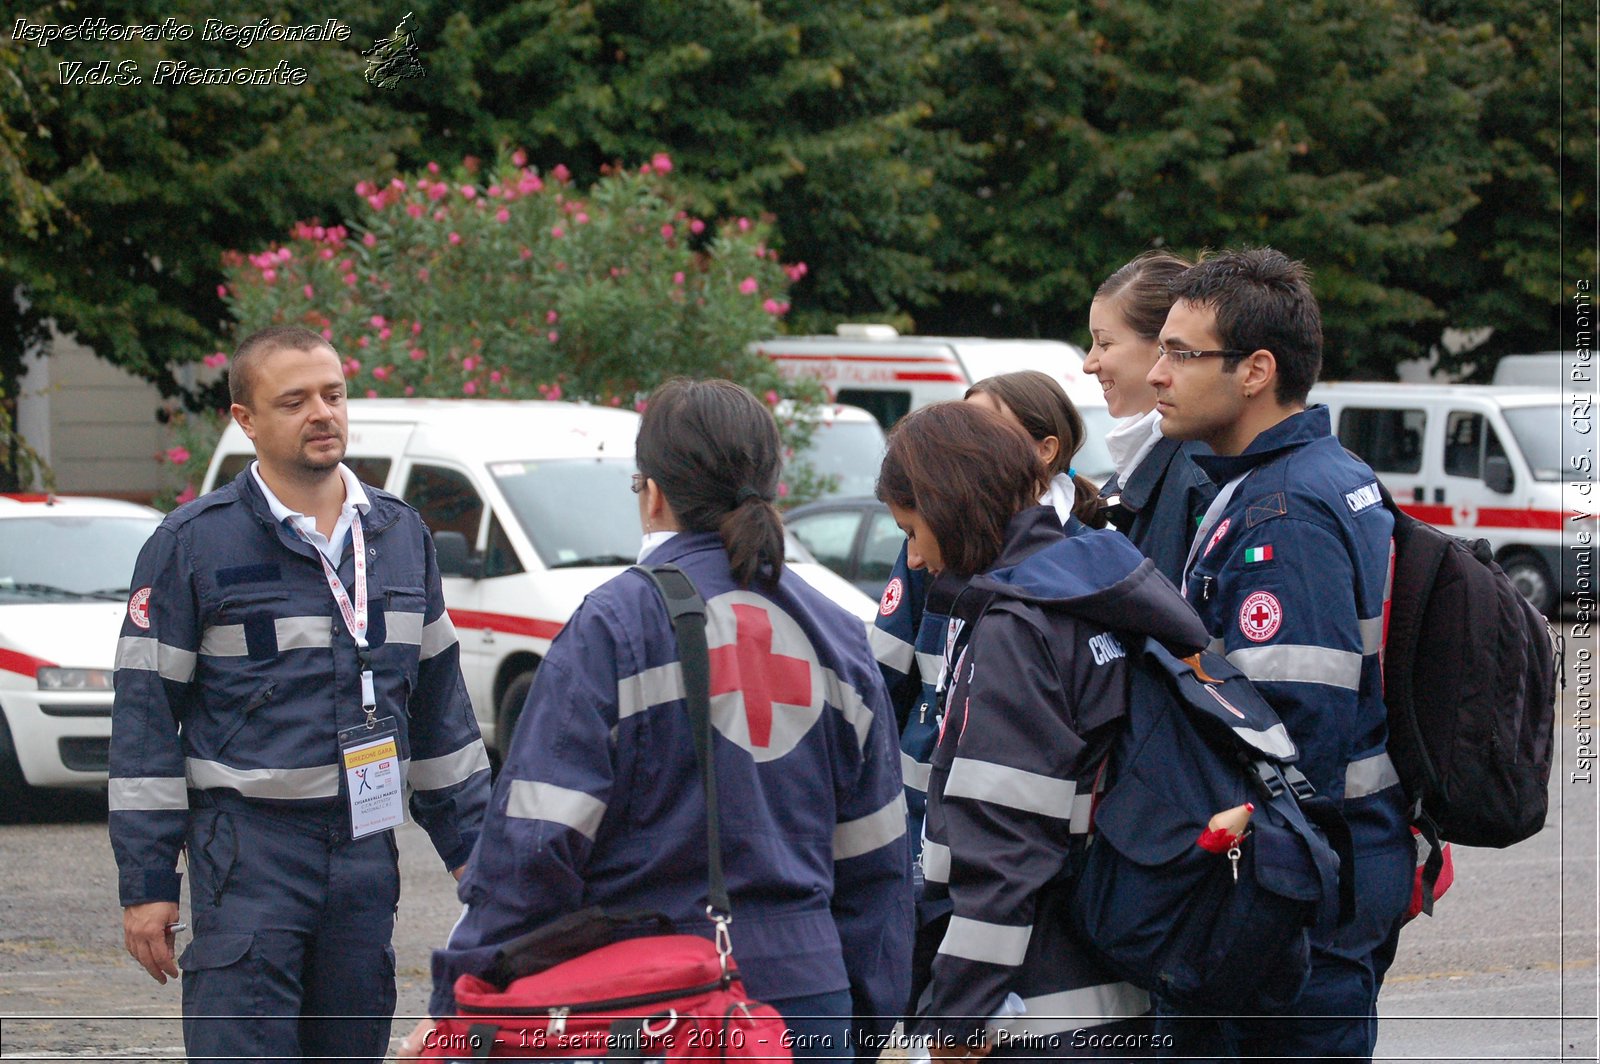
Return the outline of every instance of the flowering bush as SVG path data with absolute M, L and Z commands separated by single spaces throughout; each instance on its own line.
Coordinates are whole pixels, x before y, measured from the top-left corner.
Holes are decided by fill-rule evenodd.
M 166 418 L 171 445 L 154 458 L 170 471 L 168 481 L 176 483 L 156 495 L 151 504 L 162 510 L 170 510 L 195 498 L 208 468 L 217 444 L 230 419 L 229 410 L 186 411 L 169 407 Z M 217 367 L 226 364 L 226 355 L 215 354 L 203 360 L 209 366 Z
M 354 186 L 363 203 L 350 227 L 299 222 L 288 241 L 251 254 L 229 253 L 225 258 L 226 283 L 219 290 L 236 318 L 240 335 L 271 324 L 301 324 L 324 335 L 344 359 L 352 397 L 432 396 L 582 399 L 613 405 L 639 405 L 650 388 L 672 376 L 729 377 L 774 403 L 793 398 L 799 412 L 823 397 L 815 382 L 785 380 L 768 359 L 745 352 L 748 343 L 772 334 L 789 307 L 787 287 L 806 273 L 804 264 L 784 265 L 767 242 L 768 220 L 737 218 L 714 224 L 676 206 L 669 158 L 661 153 L 635 170 L 611 169 L 587 191 L 576 189 L 563 165 L 541 176 L 518 150 L 487 170 L 470 156 L 450 175 L 431 162 L 422 173 Z M 786 447 L 802 448 L 811 430 L 798 416 L 784 427 Z

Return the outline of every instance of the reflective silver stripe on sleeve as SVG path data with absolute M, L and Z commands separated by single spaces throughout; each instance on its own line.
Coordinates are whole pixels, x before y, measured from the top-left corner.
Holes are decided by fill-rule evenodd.
M 199 650 L 202 655 L 217 657 L 246 657 L 247 648 L 243 624 L 213 626 L 205 628 L 202 633 Z
M 931 764 L 919 762 L 909 754 L 902 750 L 900 754 L 900 759 L 903 781 L 906 786 L 919 792 L 927 793 L 931 771 Z
M 833 856 L 836 861 L 864 855 L 878 849 L 902 837 L 906 829 L 906 809 L 903 791 L 890 802 L 875 812 L 861 818 L 839 823 L 835 828 L 833 840 Z
M 940 687 L 945 665 L 942 655 L 922 652 L 917 652 L 916 657 L 920 678 L 923 683 Z
M 1076 791 L 1076 783 L 994 763 L 957 757 L 952 763 L 944 790 L 944 796 L 970 798 L 1028 812 L 1059 818 L 1070 818 Z
M 1374 618 L 1368 618 L 1359 620 L 1359 628 L 1362 640 L 1363 655 L 1377 654 L 1383 648 L 1384 626 L 1384 620 L 1382 616 Z
M 444 612 L 435 620 L 423 626 L 420 636 L 420 660 L 426 660 L 445 651 L 457 643 L 457 635 L 448 612 Z
M 114 667 L 156 672 L 164 678 L 179 683 L 189 683 L 193 678 L 196 666 L 196 653 L 168 645 L 150 637 L 120 637 L 118 643 Z
M 1048 1036 L 1144 1015 L 1150 1010 L 1150 999 L 1147 992 L 1129 983 L 1120 982 L 1091 986 L 1022 999 L 1026 1012 L 999 1025 L 1012 1038 Z
M 185 762 L 189 786 L 199 789 L 226 788 L 237 790 L 246 797 L 269 799 L 310 799 L 336 797 L 339 792 L 339 768 L 338 764 L 294 769 L 239 769 L 214 761 L 190 758 Z
M 452 753 L 432 758 L 410 760 L 406 775 L 407 782 L 416 790 L 422 791 L 443 789 L 457 784 L 490 767 L 488 756 L 483 741 L 479 739 Z
M 618 720 L 643 712 L 651 707 L 685 699 L 685 689 L 681 666 L 675 661 L 667 664 L 646 669 L 632 676 L 622 678 L 618 683 Z
M 908 673 L 915 651 L 912 644 L 873 624 L 868 624 L 867 629 L 868 641 L 876 660 L 882 665 L 902 673 Z
M 1076 794 L 1071 805 L 1071 811 L 1069 825 L 1069 834 L 1087 834 L 1090 829 L 1094 804 L 1096 796 L 1092 793 Z
M 1228 660 L 1254 681 L 1316 683 L 1355 691 L 1359 690 L 1362 660 L 1361 653 L 1307 645 L 1284 644 L 1236 649 L 1227 655 Z
M 411 645 L 418 645 L 422 642 L 423 626 L 423 614 L 407 611 L 384 611 L 384 617 L 387 642 Z
M 326 649 L 332 645 L 332 618 L 325 616 L 305 616 L 283 617 L 274 619 L 275 633 L 279 651 L 302 649 Z
M 546 821 L 569 827 L 592 840 L 606 811 L 606 804 L 598 799 L 583 792 L 537 781 L 512 780 L 508 797 L 507 815 L 515 818 Z
M 1032 925 L 1022 926 L 1002 925 L 952 915 L 945 936 L 938 949 L 939 954 L 992 964 L 1015 967 L 1021 964 L 1025 958 L 1032 931 Z
M 184 811 L 188 810 L 187 793 L 187 780 L 183 777 L 128 777 L 124 778 L 111 778 L 108 782 L 108 809 L 113 812 L 120 811 Z
M 925 840 L 922 848 L 921 861 L 924 879 L 928 882 L 949 883 L 951 861 L 951 852 L 948 846 Z
M 821 670 L 824 694 L 828 703 L 836 707 L 856 731 L 859 746 L 864 750 L 873 721 L 872 709 L 864 702 L 859 692 L 830 669 L 823 666 Z
M 1354 799 L 1374 794 L 1400 784 L 1398 773 L 1388 753 L 1384 751 L 1377 754 L 1348 764 L 1345 775 L 1345 799 Z

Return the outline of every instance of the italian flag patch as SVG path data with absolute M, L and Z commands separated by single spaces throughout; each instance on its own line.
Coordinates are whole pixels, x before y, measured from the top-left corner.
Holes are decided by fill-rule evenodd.
M 1247 564 L 1268 561 L 1274 557 L 1271 544 L 1263 546 L 1247 548 L 1244 553 L 1244 559 Z

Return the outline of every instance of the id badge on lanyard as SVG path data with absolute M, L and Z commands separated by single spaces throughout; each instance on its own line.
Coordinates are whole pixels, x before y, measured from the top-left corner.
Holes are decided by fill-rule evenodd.
M 356 839 L 400 826 L 405 820 L 404 781 L 398 743 L 398 729 L 394 717 L 377 718 L 375 682 L 367 648 L 368 605 L 364 532 L 359 513 L 351 523 L 354 576 L 354 602 L 346 592 L 334 568 L 320 550 L 316 551 L 330 590 L 349 631 L 356 643 L 360 674 L 361 707 L 366 717 L 361 724 L 339 731 L 340 766 L 345 776 L 351 816 L 351 838 Z

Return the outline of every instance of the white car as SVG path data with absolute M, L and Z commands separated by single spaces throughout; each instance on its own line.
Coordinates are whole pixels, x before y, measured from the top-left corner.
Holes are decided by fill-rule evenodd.
M 113 666 L 121 623 L 128 605 L 128 583 L 139 551 L 163 518 L 157 510 L 112 499 L 0 493 L 0 794 L 17 794 L 25 787 L 103 787 L 106 782 L 113 693 Z

